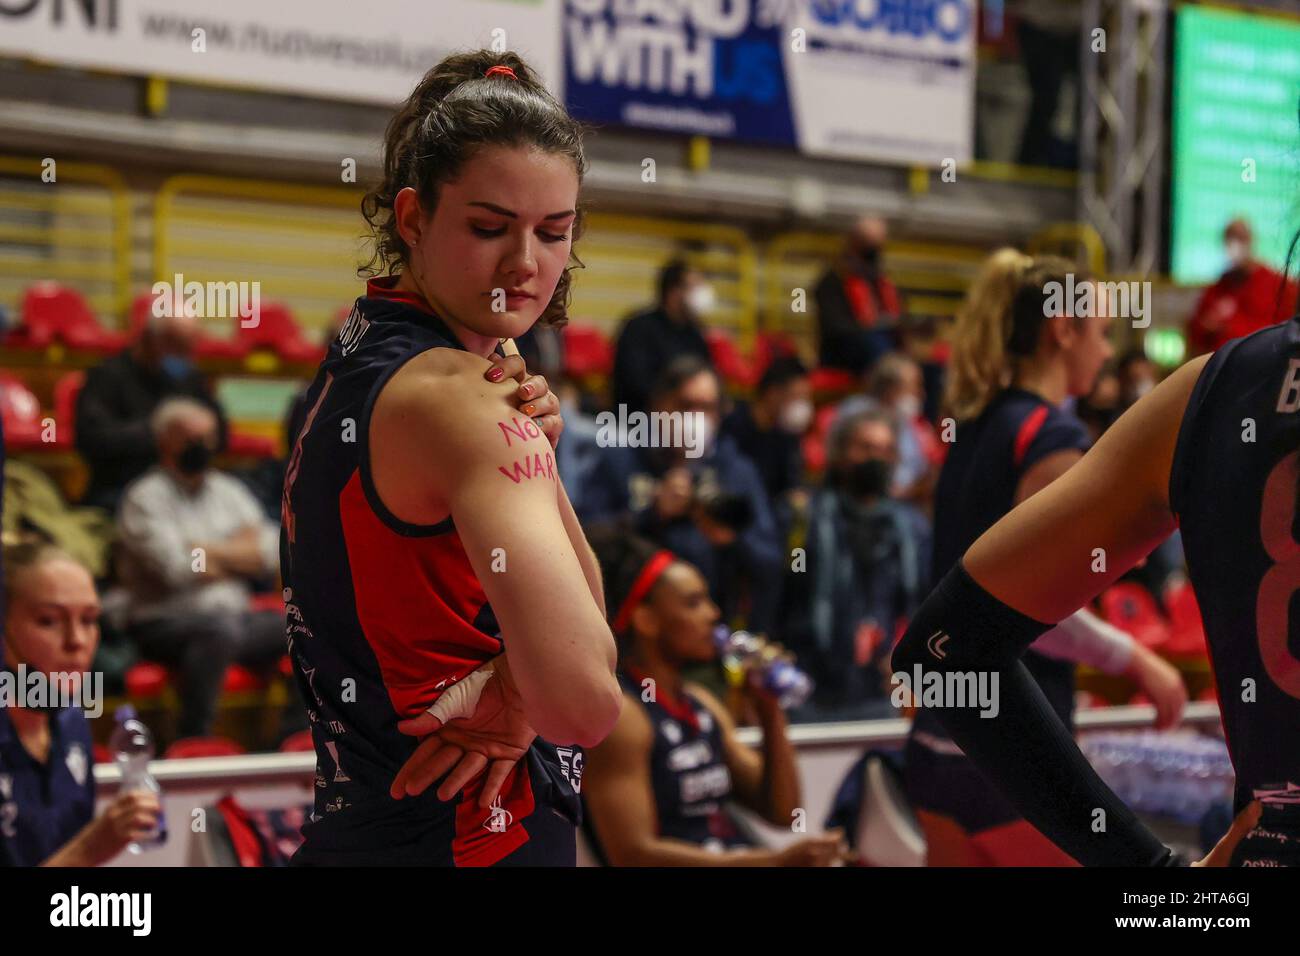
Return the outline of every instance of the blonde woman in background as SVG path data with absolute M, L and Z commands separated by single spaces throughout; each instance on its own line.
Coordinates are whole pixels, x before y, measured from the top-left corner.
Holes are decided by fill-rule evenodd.
M 91 737 L 88 722 L 80 707 L 28 707 L 0 705 L 0 866 L 97 866 L 110 860 L 134 840 L 143 839 L 155 825 L 160 808 L 157 794 L 141 792 L 121 793 L 98 818 L 94 816 L 95 794 Z M 80 675 L 90 671 L 99 639 L 100 604 L 90 573 L 71 556 L 51 544 L 23 543 L 4 548 L 4 625 L 3 668 L 13 673 L 22 665 L 28 673 Z
M 1107 338 L 1112 321 L 1103 307 L 1081 316 L 1049 307 L 1054 282 L 1063 290 L 1090 280 L 1067 261 L 1054 257 L 1030 257 L 1006 247 L 992 254 L 976 278 L 956 319 L 945 409 L 957 422 L 956 438 L 940 473 L 935 498 L 932 581 L 940 581 L 975 539 L 1015 506 L 1055 480 L 1079 460 L 1089 445 L 1088 433 L 1073 412 L 1060 407 L 1067 397 L 1087 394 L 1113 350 Z M 1024 820 L 985 779 L 948 736 L 933 710 L 919 708 L 906 745 L 906 779 L 909 796 L 927 837 L 928 865 L 1072 865 L 1073 861 Z M 1082 609 L 1040 638 L 1025 658 L 1028 669 L 1064 723 L 1072 725 L 1075 663 L 1131 677 L 1156 705 L 1159 728 L 1177 724 L 1188 696 L 1176 670 L 1121 632 Z

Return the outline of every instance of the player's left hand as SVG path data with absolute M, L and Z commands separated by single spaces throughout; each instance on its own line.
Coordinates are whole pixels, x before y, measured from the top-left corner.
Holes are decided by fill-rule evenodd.
M 446 775 L 437 792 L 438 799 L 446 801 L 484 775 L 478 803 L 484 810 L 491 806 L 509 774 L 537 736 L 526 717 L 504 655 L 493 658 L 494 676 L 484 684 L 470 716 L 452 719 L 445 723 L 429 712 L 397 724 L 399 732 L 424 738 L 416 750 L 399 771 L 390 788 L 390 795 L 397 799 L 422 793 L 434 781 Z
M 551 393 L 544 375 L 529 375 L 523 358 L 517 355 L 499 356 L 493 354 L 491 358 L 492 365 L 485 373 L 485 379 L 500 383 L 512 377 L 520 384 L 513 398 L 516 406 L 525 414 L 532 418 L 555 448 L 564 428 L 558 397 Z M 501 370 L 500 374 L 496 374 L 497 369 Z

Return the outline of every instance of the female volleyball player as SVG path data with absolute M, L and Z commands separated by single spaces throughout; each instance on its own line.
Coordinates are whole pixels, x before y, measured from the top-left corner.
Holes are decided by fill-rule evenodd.
M 721 612 L 710 598 L 705 579 L 695 567 L 615 527 L 591 535 L 601 563 L 610 611 L 621 648 L 620 681 L 627 699 L 613 732 L 589 753 L 585 800 L 599 852 L 610 864 L 628 866 L 827 866 L 847 853 L 841 832 L 804 838 L 779 851 L 755 847 L 727 813 L 726 802 L 733 799 L 780 828 L 789 826 L 800 801 L 797 765 L 779 703 L 763 691 L 747 686 L 763 729 L 762 755 L 739 742 L 731 715 L 705 688 L 683 681 L 682 668 L 718 657 L 712 634 Z
M 1001 705 L 997 717 L 985 720 L 965 709 L 947 706 L 938 713 L 950 736 L 1029 821 L 1081 864 L 1171 866 L 1176 858 L 1103 783 L 1082 755 L 1059 715 L 1031 679 L 1020 656 L 1035 638 L 1107 586 L 1178 527 L 1183 537 L 1189 571 L 1202 611 L 1227 741 L 1236 772 L 1237 822 L 1204 863 L 1255 865 L 1300 865 L 1300 751 L 1290 730 L 1300 725 L 1300 661 L 1290 609 L 1300 580 L 1300 536 L 1296 521 L 1300 482 L 1300 321 L 1294 319 L 1227 343 L 1212 355 L 1191 360 L 1123 414 L 1078 464 L 979 536 L 924 603 L 893 655 L 895 668 L 919 666 L 939 673 L 993 671 L 1000 675 Z
M 96 818 L 90 725 L 80 707 L 0 706 L 0 866 L 96 866 L 113 858 L 133 840 L 142 839 L 155 826 L 160 807 L 157 794 L 138 792 L 122 793 Z M 90 669 L 99 639 L 100 604 L 91 574 L 73 558 L 53 545 L 23 544 L 5 548 L 3 666 L 16 677 L 20 668 L 45 674 L 52 689 L 55 674 L 81 675 Z M 78 689 L 75 679 L 68 687 Z
M 1012 508 L 1063 474 L 1079 460 L 1089 443 L 1085 428 L 1073 414 L 1059 407 L 1067 396 L 1087 394 L 1111 350 L 1106 335 L 1111 320 L 1099 309 L 1077 317 L 1052 308 L 1046 297 L 1054 287 L 1061 295 L 1085 282 L 1067 261 L 1051 257 L 1033 259 L 1010 248 L 994 253 L 979 273 L 956 323 L 946 405 L 957 422 L 956 439 L 942 469 L 936 491 L 933 580 L 940 580 L 974 539 Z M 1027 822 L 980 774 L 948 736 L 935 710 L 919 708 L 909 736 L 905 762 L 907 790 L 927 838 L 929 865 L 1067 865 L 1072 862 Z M 1125 634 L 1081 610 L 1034 644 L 1025 659 L 1028 669 L 1064 724 L 1072 723 L 1075 662 L 1084 662 L 1108 672 L 1129 674 L 1155 701 L 1161 727 L 1177 722 L 1187 697 L 1177 671 Z
M 480 51 L 447 57 L 424 77 L 387 127 L 383 180 L 362 207 L 376 232 L 379 264 L 391 274 L 369 281 L 306 396 L 307 413 L 286 473 L 282 523 L 282 562 L 292 655 L 311 719 L 317 755 L 316 801 L 297 863 L 573 864 L 582 753 L 612 728 L 621 705 L 597 568 L 555 470 L 553 448 L 537 425 L 513 406 L 514 385 L 483 380 L 499 341 L 565 317 L 580 182 L 586 168 L 580 130 L 517 55 Z M 432 707 L 443 721 L 459 715 L 437 709 L 465 681 L 481 699 L 467 722 L 447 725 L 418 748 L 409 721 Z M 437 792 L 427 785 L 447 773 Z

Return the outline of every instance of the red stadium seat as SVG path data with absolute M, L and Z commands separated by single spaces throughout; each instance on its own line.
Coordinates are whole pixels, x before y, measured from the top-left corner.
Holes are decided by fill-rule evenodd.
M 104 328 L 97 320 L 82 295 L 77 290 L 54 283 L 42 282 L 27 288 L 22 301 L 20 324 L 5 341 L 8 346 L 20 348 L 46 348 L 57 340 L 72 348 L 108 353 L 117 351 L 126 344 L 123 334 Z
M 140 661 L 128 669 L 125 678 L 127 695 L 134 699 L 159 697 L 174 680 L 168 668 L 155 662 Z M 227 693 L 238 693 L 262 691 L 267 687 L 267 679 L 237 664 L 228 666 L 223 679 L 223 691 Z
M 1112 585 L 1099 596 L 1102 619 L 1132 635 L 1142 645 L 1151 649 L 1162 647 L 1170 639 L 1170 627 L 1161 614 L 1154 599 L 1145 587 L 1135 582 L 1121 581 Z
M 857 376 L 847 370 L 825 367 L 817 367 L 811 371 L 810 378 L 815 398 L 818 404 L 836 401 L 859 390 L 861 384 Z
M 707 329 L 705 335 L 710 351 L 713 363 L 719 374 L 727 384 L 735 388 L 750 389 L 757 383 L 758 373 L 752 362 L 742 354 L 728 332 L 718 329 Z
M 307 340 L 288 307 L 282 304 L 269 304 L 261 305 L 257 324 L 245 328 L 241 319 L 235 318 L 235 337 L 244 354 L 260 348 L 272 351 L 286 361 L 297 362 L 318 362 L 324 357 L 324 347 Z
M 244 458 L 253 458 L 262 459 L 277 457 L 278 447 L 275 440 L 267 436 L 250 434 L 236 431 L 232 428 L 228 435 L 226 452 L 233 456 Z
M 562 330 L 565 355 L 565 372 L 569 377 L 607 376 L 612 373 L 614 360 L 614 346 L 597 327 L 568 324 Z
M 0 419 L 3 423 L 5 447 L 12 450 L 27 450 L 43 447 L 42 436 L 42 417 L 40 403 L 36 396 L 21 380 L 6 373 L 0 373 Z
M 754 356 L 754 364 L 760 376 L 776 358 L 798 356 L 798 351 L 792 338 L 784 332 L 770 331 L 760 332 L 757 337 Z
M 54 387 L 54 416 L 57 424 L 56 445 L 63 447 L 71 447 L 75 439 L 76 401 L 85 380 L 85 372 L 75 371 L 66 374 L 59 378 Z
M 242 693 L 264 690 L 267 684 L 266 678 L 237 664 L 233 664 L 227 667 L 224 677 L 223 690 L 227 693 Z
M 163 759 L 186 759 L 208 757 L 237 756 L 247 753 L 245 748 L 229 738 L 215 737 L 189 737 L 176 740 L 166 750 L 163 755 Z
M 168 684 L 169 676 L 166 668 L 159 664 L 147 661 L 141 661 L 131 666 L 126 672 L 125 681 L 127 695 L 133 699 L 158 697 L 164 692 Z
M 302 730 L 288 736 L 282 742 L 279 749 L 281 753 L 298 752 L 309 752 L 315 750 L 311 730 Z

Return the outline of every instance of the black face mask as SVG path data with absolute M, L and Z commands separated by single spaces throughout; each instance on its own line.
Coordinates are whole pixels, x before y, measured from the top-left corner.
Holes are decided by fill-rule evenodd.
M 879 272 L 881 263 L 881 251 L 879 247 L 871 246 L 858 246 L 856 250 L 857 266 L 859 271 L 867 275 L 874 275 Z
M 893 466 L 888 460 L 873 458 L 848 467 L 843 474 L 842 485 L 845 491 L 852 497 L 858 499 L 884 496 L 888 492 L 892 478 Z
M 184 447 L 177 458 L 177 466 L 186 475 L 195 476 L 206 470 L 212 460 L 213 452 L 207 443 L 200 440 L 190 442 Z

